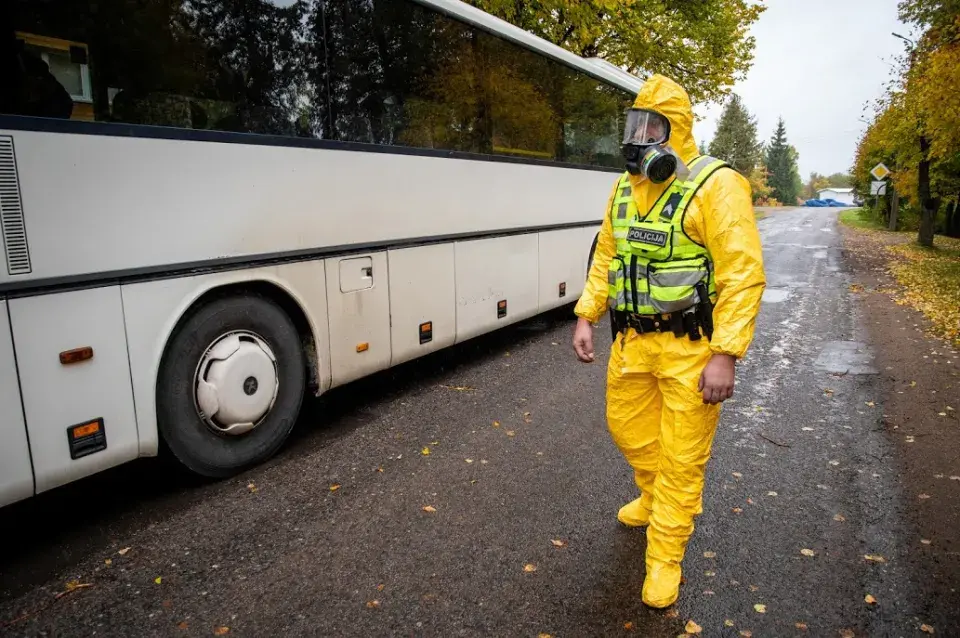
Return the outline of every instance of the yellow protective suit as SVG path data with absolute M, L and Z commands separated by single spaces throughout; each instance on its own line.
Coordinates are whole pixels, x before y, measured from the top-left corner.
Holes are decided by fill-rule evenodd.
M 637 334 L 633 329 L 618 335 L 613 345 L 607 372 L 607 420 L 611 437 L 633 469 L 641 497 L 621 508 L 617 518 L 629 526 L 650 524 L 647 531 L 646 574 L 642 594 L 643 603 L 656 607 L 667 607 L 678 599 L 681 576 L 680 564 L 694 527 L 694 517 L 701 513 L 705 471 L 720 413 L 720 405 L 705 405 L 698 385 L 702 371 L 714 352 L 743 358 L 753 337 L 755 320 L 765 285 L 761 246 L 747 180 L 730 168 L 713 173 L 691 201 L 683 225 L 689 237 L 707 248 L 714 262 L 718 298 L 714 311 L 714 332 L 711 340 L 693 341 L 666 333 Z M 671 128 L 669 144 L 687 165 L 699 155 L 692 133 L 692 107 L 686 92 L 672 80 L 656 74 L 646 81 L 635 99 L 635 106 L 655 110 L 670 119 Z M 607 310 L 607 265 L 616 251 L 609 213 L 617 184 L 607 205 L 586 287 L 574 310 L 576 314 L 595 324 Z M 632 192 L 641 215 L 650 209 L 670 183 L 656 185 L 640 176 L 631 176 Z

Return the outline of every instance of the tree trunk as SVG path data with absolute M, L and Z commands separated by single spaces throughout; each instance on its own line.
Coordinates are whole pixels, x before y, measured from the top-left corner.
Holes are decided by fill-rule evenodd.
M 899 195 L 891 179 L 889 186 L 891 191 L 892 201 L 888 229 L 891 231 L 896 231 L 897 229 L 899 204 Z
M 929 143 L 926 137 L 921 135 L 920 139 L 921 159 L 918 172 L 918 195 L 920 202 L 920 223 L 918 237 L 919 244 L 926 247 L 933 247 L 934 237 L 934 223 L 937 210 L 936 203 L 931 197 L 930 188 L 930 161 L 928 156 L 929 150 Z
M 960 238 L 960 195 L 949 205 L 947 210 L 946 229 L 945 234 L 951 237 L 955 237 Z

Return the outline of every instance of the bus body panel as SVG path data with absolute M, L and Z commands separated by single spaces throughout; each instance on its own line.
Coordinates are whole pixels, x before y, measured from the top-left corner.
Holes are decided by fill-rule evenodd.
M 23 417 L 23 412 L 8 313 L 7 302 L 0 299 L 0 435 L 4 443 L 0 446 L 0 507 L 34 495 L 34 481 L 27 435 Z
M 0 131 L 15 138 L 26 229 L 33 268 L 30 274 L 12 276 L 0 270 L 0 284 L 107 272 L 114 273 L 209 262 L 224 258 L 261 257 L 353 246 L 596 221 L 603 215 L 596 196 L 609 190 L 610 172 L 499 162 L 327 149 L 25 131 Z
M 333 386 L 339 386 L 388 367 L 391 359 L 390 322 L 387 257 L 386 251 L 326 259 L 327 299 L 329 314 L 331 377 Z
M 138 433 L 132 393 L 120 286 L 100 288 L 13 299 L 8 302 L 37 493 L 45 491 L 138 457 Z M 107 449 L 75 459 L 71 458 L 68 428 L 98 419 L 103 419 Z M 84 347 L 93 348 L 93 358 L 70 364 L 61 363 L 60 353 Z
M 577 300 L 583 289 L 587 270 L 586 265 L 589 247 L 589 240 L 585 240 L 588 231 L 592 233 L 594 229 L 571 229 L 559 231 L 539 233 L 539 298 L 538 311 L 543 312 Z M 561 283 L 564 287 L 564 295 L 559 294 Z
M 455 247 L 453 242 L 405 249 L 393 250 L 388 252 L 392 356 L 390 365 L 396 365 L 454 344 L 456 340 L 456 306 Z M 429 341 L 423 341 L 421 331 L 430 327 Z
M 461 342 L 502 326 L 511 324 L 537 314 L 538 304 L 538 233 L 459 242 L 456 247 L 457 343 Z M 505 314 L 499 311 L 498 306 L 502 302 L 506 302 Z
M 326 297 L 324 279 L 324 263 L 320 260 L 283 265 L 123 285 L 123 299 L 137 417 L 141 435 L 139 451 L 140 456 L 155 456 L 158 449 L 158 436 L 156 410 L 156 391 L 160 362 L 168 341 L 182 315 L 206 293 L 217 288 L 254 282 L 271 284 L 293 299 L 304 313 L 312 331 L 317 364 L 319 392 L 330 388 L 330 363 Z

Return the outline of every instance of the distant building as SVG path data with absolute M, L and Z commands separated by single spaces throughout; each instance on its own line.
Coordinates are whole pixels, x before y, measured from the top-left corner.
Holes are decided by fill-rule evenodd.
M 831 199 L 838 201 L 851 206 L 855 205 L 854 198 L 854 188 L 827 188 L 818 191 L 818 199 L 822 200 Z

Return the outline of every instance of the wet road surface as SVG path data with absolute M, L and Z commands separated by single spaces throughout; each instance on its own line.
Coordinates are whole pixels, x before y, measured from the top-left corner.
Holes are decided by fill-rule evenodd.
M 604 371 L 610 340 L 606 323 L 597 330 L 598 364 L 578 364 L 570 346 L 573 321 L 569 308 L 343 388 L 308 404 L 294 436 L 276 459 L 240 477 L 211 485 L 177 476 L 155 459 L 136 463 L 0 511 L 0 619 L 2 635 L 115 636 L 299 635 L 508 636 L 677 636 L 692 619 L 710 636 L 863 635 L 921 635 L 911 599 L 908 542 L 890 449 L 878 427 L 882 415 L 870 353 L 860 332 L 840 249 L 835 209 L 781 210 L 760 221 L 769 283 L 754 345 L 738 369 L 737 395 L 726 406 L 708 472 L 704 509 L 684 562 L 686 582 L 675 614 L 647 609 L 640 603 L 645 532 L 623 528 L 615 519 L 618 507 L 635 496 L 630 471 L 609 439 L 604 422 Z M 864 603 L 866 593 L 882 601 L 878 608 Z

